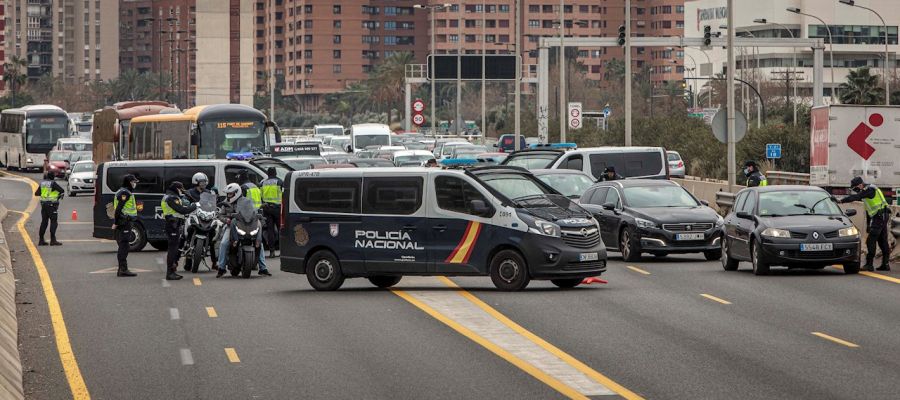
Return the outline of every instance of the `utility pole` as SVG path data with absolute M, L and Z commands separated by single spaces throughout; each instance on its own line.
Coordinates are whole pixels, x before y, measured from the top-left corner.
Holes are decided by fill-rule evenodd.
M 727 163 L 728 185 L 729 192 L 734 192 L 734 187 L 736 183 L 735 124 L 735 101 L 734 97 L 735 93 L 734 75 L 735 67 L 734 40 L 735 29 L 727 29 L 727 74 L 726 78 L 727 94 Z M 727 23 L 729 27 L 734 27 L 733 0 L 727 0 Z
M 565 0 L 560 0 L 559 19 L 559 34 L 560 38 L 559 57 L 558 63 L 559 65 L 559 95 L 560 121 L 560 142 L 565 144 L 566 140 L 567 111 L 566 90 L 566 84 L 565 49 L 564 39 L 565 35 L 565 16 L 564 12 Z
M 516 57 L 515 76 L 515 91 L 514 108 L 515 108 L 514 123 L 515 137 L 514 150 L 521 150 L 521 101 L 521 86 L 522 72 L 520 55 L 521 49 L 521 26 L 520 22 L 521 18 L 521 0 L 515 0 L 515 53 Z
M 275 70 L 275 36 L 274 34 L 276 21 L 274 17 L 275 9 L 275 0 L 270 0 L 267 2 L 269 9 L 268 17 L 269 21 L 269 26 L 267 27 L 269 31 L 269 40 L 268 46 L 270 51 L 269 58 L 269 69 L 268 76 L 270 104 L 269 120 L 273 122 L 275 121 L 275 87 L 276 83 Z
M 625 0 L 625 44 L 624 48 L 625 72 L 625 146 L 632 146 L 632 69 L 630 37 L 631 37 L 631 0 Z
M 462 51 L 463 33 L 462 26 L 465 20 L 461 16 L 465 6 L 463 1 L 457 10 L 457 22 L 458 26 L 457 33 L 457 76 L 456 83 L 457 87 L 456 94 L 456 114 L 454 123 L 456 135 L 460 135 L 462 133 L 461 128 L 461 103 L 462 99 L 461 90 L 462 84 L 461 77 Z
M 482 0 L 482 6 L 481 11 L 482 17 L 481 21 L 482 27 L 481 71 L 481 124 L 479 129 L 481 136 L 481 143 L 484 144 L 486 129 L 486 79 L 485 75 L 486 61 L 485 59 L 486 55 L 486 5 Z

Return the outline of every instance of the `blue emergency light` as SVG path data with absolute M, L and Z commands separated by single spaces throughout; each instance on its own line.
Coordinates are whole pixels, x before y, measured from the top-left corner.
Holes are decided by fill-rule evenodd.
M 461 166 L 469 166 L 477 164 L 478 160 L 474 159 L 468 159 L 456 158 L 454 159 L 447 159 L 441 160 L 441 164 L 448 167 Z
M 231 160 L 249 160 L 253 158 L 255 153 L 251 152 L 228 152 L 226 155 L 226 159 Z
M 529 145 L 529 149 L 577 149 L 577 143 L 551 143 L 545 144 L 537 143 L 533 143 Z

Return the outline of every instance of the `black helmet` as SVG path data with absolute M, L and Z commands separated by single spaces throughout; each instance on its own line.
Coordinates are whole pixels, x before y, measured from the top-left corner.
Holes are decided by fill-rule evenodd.
M 615 167 L 613 166 L 607 166 L 604 171 L 604 173 L 616 173 Z
M 753 166 L 754 168 L 758 168 L 758 164 L 754 161 L 753 160 L 749 160 L 744 163 L 744 167 Z
M 135 175 L 131 174 L 128 174 L 123 177 L 123 182 L 122 186 L 124 187 L 128 187 L 133 182 L 137 182 L 139 181 Z
M 277 176 L 277 172 L 275 167 L 270 167 L 267 169 L 267 173 L 268 177 L 273 178 Z
M 184 190 L 184 186 L 182 182 L 178 181 L 173 181 L 170 185 L 169 189 L 173 191 L 179 191 L 179 190 L 183 191 Z
M 856 176 L 851 180 L 850 185 L 851 187 L 855 187 L 865 183 L 864 180 L 860 176 Z

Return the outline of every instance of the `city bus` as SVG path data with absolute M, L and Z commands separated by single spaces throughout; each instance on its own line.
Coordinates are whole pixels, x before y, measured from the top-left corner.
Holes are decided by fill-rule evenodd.
M 269 121 L 262 112 L 247 106 L 236 104 L 220 104 L 216 105 L 198 106 L 185 110 L 183 114 L 163 114 L 133 118 L 130 125 L 128 155 L 131 160 L 176 159 L 184 158 L 193 159 L 243 159 L 262 155 L 268 152 L 271 145 L 281 140 L 279 131 L 273 122 Z
M 0 157 L 8 170 L 42 170 L 47 153 L 57 144 L 58 139 L 70 137 L 72 132 L 71 122 L 67 113 L 59 107 L 51 105 L 31 105 L 20 108 L 3 110 L 0 114 Z
M 133 101 L 131 102 L 121 102 L 94 112 L 92 140 L 93 144 L 93 159 L 97 165 L 103 162 L 127 159 L 128 138 L 127 134 L 130 122 L 135 117 L 164 113 L 179 112 L 175 106 L 164 101 Z

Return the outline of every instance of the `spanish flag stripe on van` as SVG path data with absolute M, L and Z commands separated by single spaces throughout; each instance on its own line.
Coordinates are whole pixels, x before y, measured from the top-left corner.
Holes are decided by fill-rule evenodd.
M 445 261 L 447 263 L 467 263 L 479 235 L 480 234 L 481 224 L 475 221 L 470 221 L 467 226 L 463 237 L 455 249 Z

